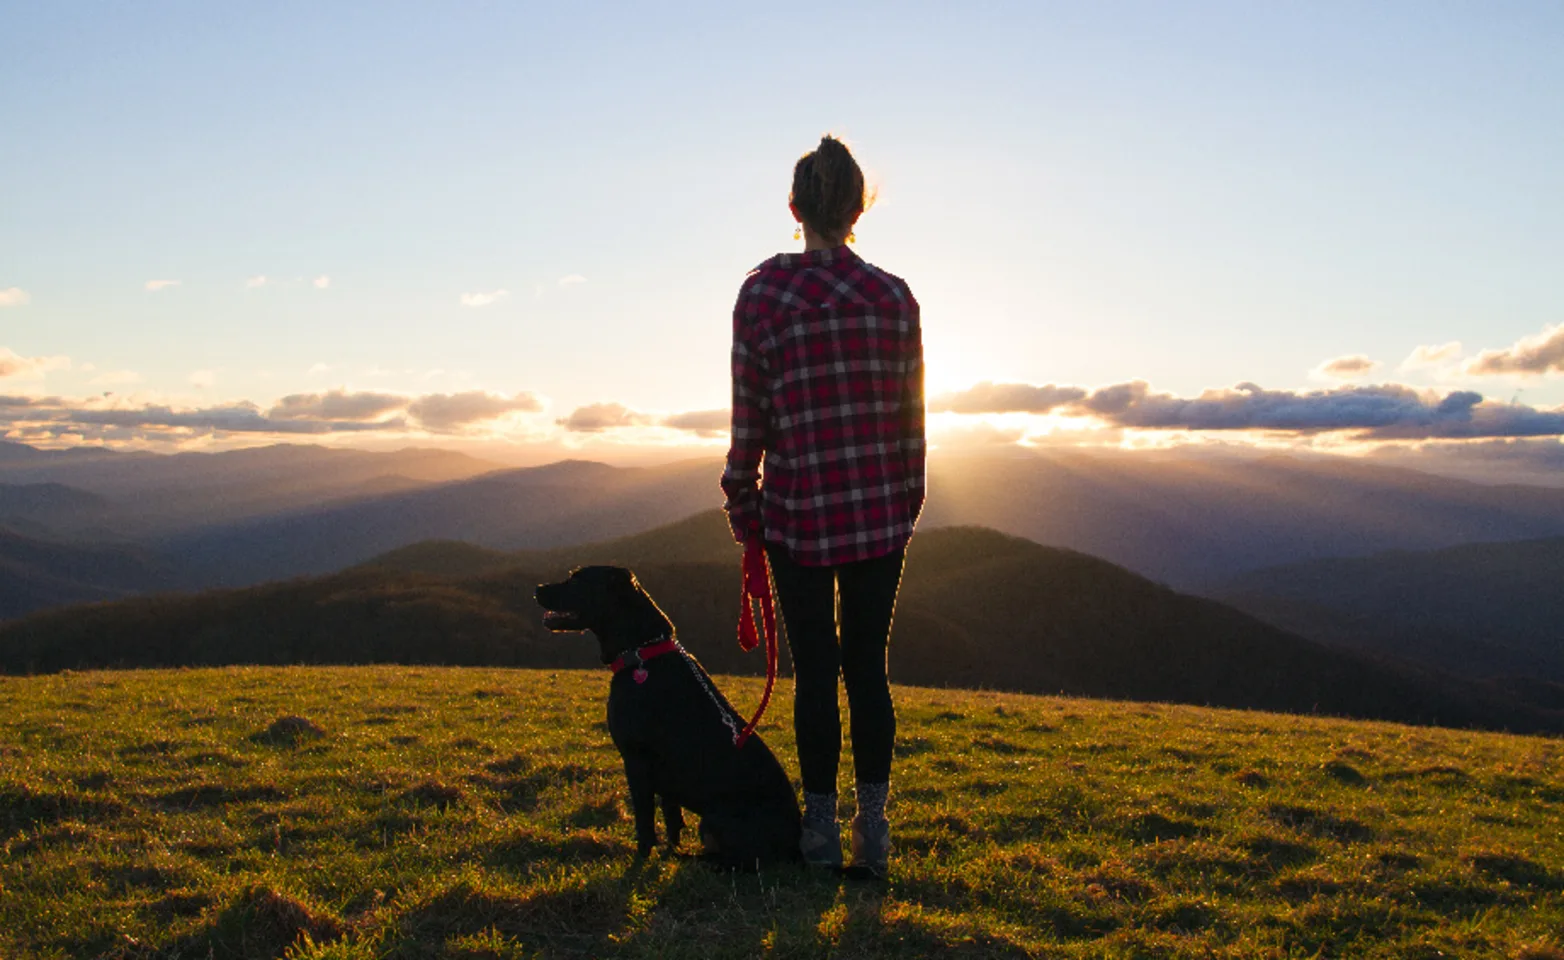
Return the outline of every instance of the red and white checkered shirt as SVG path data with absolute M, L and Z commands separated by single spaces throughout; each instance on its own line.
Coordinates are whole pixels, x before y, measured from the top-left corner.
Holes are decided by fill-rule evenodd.
M 800 565 L 833 565 L 881 556 L 908 543 L 925 499 L 925 450 L 922 340 L 918 305 L 904 281 L 869 264 L 845 247 L 773 256 L 750 273 L 742 285 L 734 311 L 731 445 L 721 483 L 734 536 L 742 542 L 752 530 L 786 547 Z

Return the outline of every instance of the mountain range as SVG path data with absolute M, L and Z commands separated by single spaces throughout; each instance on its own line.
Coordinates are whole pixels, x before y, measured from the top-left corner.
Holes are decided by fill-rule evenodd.
M 1097 557 L 1176 589 L 1215 598 L 1291 634 L 1359 652 L 1414 661 L 1475 679 L 1511 676 L 1564 680 L 1557 565 L 1546 542 L 1564 537 L 1564 489 L 1467 482 L 1342 458 L 1260 457 L 1044 452 L 946 454 L 930 458 L 930 494 L 919 537 L 943 528 L 976 525 Z M 709 458 L 634 469 L 576 460 L 518 470 L 449 451 L 416 449 L 380 453 L 299 445 L 176 455 L 46 450 L 0 441 L 0 619 L 51 607 L 158 591 L 250 586 L 291 577 L 327 575 L 397 550 L 427 559 L 438 576 L 492 569 L 492 564 L 538 566 L 564 561 L 550 551 L 634 534 L 712 509 L 722 462 Z M 703 562 L 734 563 L 687 543 Z M 691 563 L 695 554 L 674 550 L 670 562 Z
M 960 527 L 921 533 L 910 550 L 893 640 L 892 675 L 897 682 L 1194 703 L 1517 730 L 1564 730 L 1564 713 L 1547 702 L 1564 688 L 1543 687 L 1531 695 L 1388 662 L 1304 640 L 1210 600 L 1183 595 L 1103 560 L 979 528 Z M 40 613 L 0 626 L 0 670 L 28 672 L 80 667 L 240 663 L 347 663 L 392 662 L 578 667 L 594 662 L 595 645 L 583 638 L 553 635 L 542 627 L 531 588 L 585 561 L 629 564 L 678 626 L 680 640 L 718 672 L 756 672 L 760 654 L 741 654 L 734 639 L 738 610 L 737 550 L 718 511 L 637 536 L 565 549 L 505 554 L 441 542 L 403 549 L 338 574 L 188 596 L 147 597 Z
M 617 468 L 580 460 L 518 470 L 450 451 L 417 449 L 381 453 L 291 444 L 218 453 L 153 454 L 46 451 L 0 442 L 0 485 L 57 484 L 98 500 L 80 510 L 0 508 L 0 523 L 24 533 L 67 539 L 134 541 L 188 572 L 190 586 L 241 585 L 276 577 L 324 572 L 430 538 L 464 540 L 497 549 L 543 547 L 615 536 L 655 526 L 720 504 L 718 458 L 690 460 L 655 467 Z M 1434 549 L 1468 543 L 1564 536 L 1564 488 L 1481 484 L 1343 458 L 1062 451 L 940 455 L 937 449 L 929 462 L 929 501 L 921 527 L 979 525 L 1099 556 L 1182 590 L 1208 590 L 1253 570 L 1308 560 Z

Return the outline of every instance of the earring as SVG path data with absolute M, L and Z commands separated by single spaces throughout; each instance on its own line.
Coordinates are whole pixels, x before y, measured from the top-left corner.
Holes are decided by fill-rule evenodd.
M 854 243 L 856 239 L 854 232 L 850 231 L 846 238 L 846 243 Z
M 795 230 L 793 235 L 793 239 L 796 240 L 801 239 L 801 225 L 795 225 Z

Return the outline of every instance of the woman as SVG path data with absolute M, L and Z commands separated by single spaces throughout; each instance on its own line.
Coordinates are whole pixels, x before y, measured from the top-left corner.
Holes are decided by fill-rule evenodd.
M 884 877 L 891 843 L 885 812 L 896 723 L 886 673 L 887 645 L 905 552 L 924 501 L 925 447 L 921 332 L 918 306 L 905 282 L 859 259 L 846 244 L 867 200 L 862 172 L 845 145 L 828 135 L 795 165 L 789 208 L 806 242 L 802 253 L 778 253 L 750 273 L 742 285 L 734 312 L 732 438 L 722 485 L 735 538 L 763 537 L 791 651 L 795 676 L 795 732 L 806 800 L 801 849 L 809 864 L 842 866 L 836 785 L 841 745 L 837 676 L 847 688 L 856 783 L 850 871 Z

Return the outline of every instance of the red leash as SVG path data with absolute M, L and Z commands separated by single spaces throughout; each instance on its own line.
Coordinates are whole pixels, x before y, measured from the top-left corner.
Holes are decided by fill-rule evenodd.
M 746 539 L 743 569 L 742 611 L 739 626 L 739 644 L 745 652 L 752 650 L 759 644 L 752 604 L 758 599 L 762 613 L 762 623 L 765 633 L 767 665 L 766 684 L 759 708 L 742 732 L 735 739 L 735 747 L 742 747 L 753 731 L 767 708 L 776 678 L 778 657 L 776 623 L 766 555 L 762 536 L 755 531 Z

